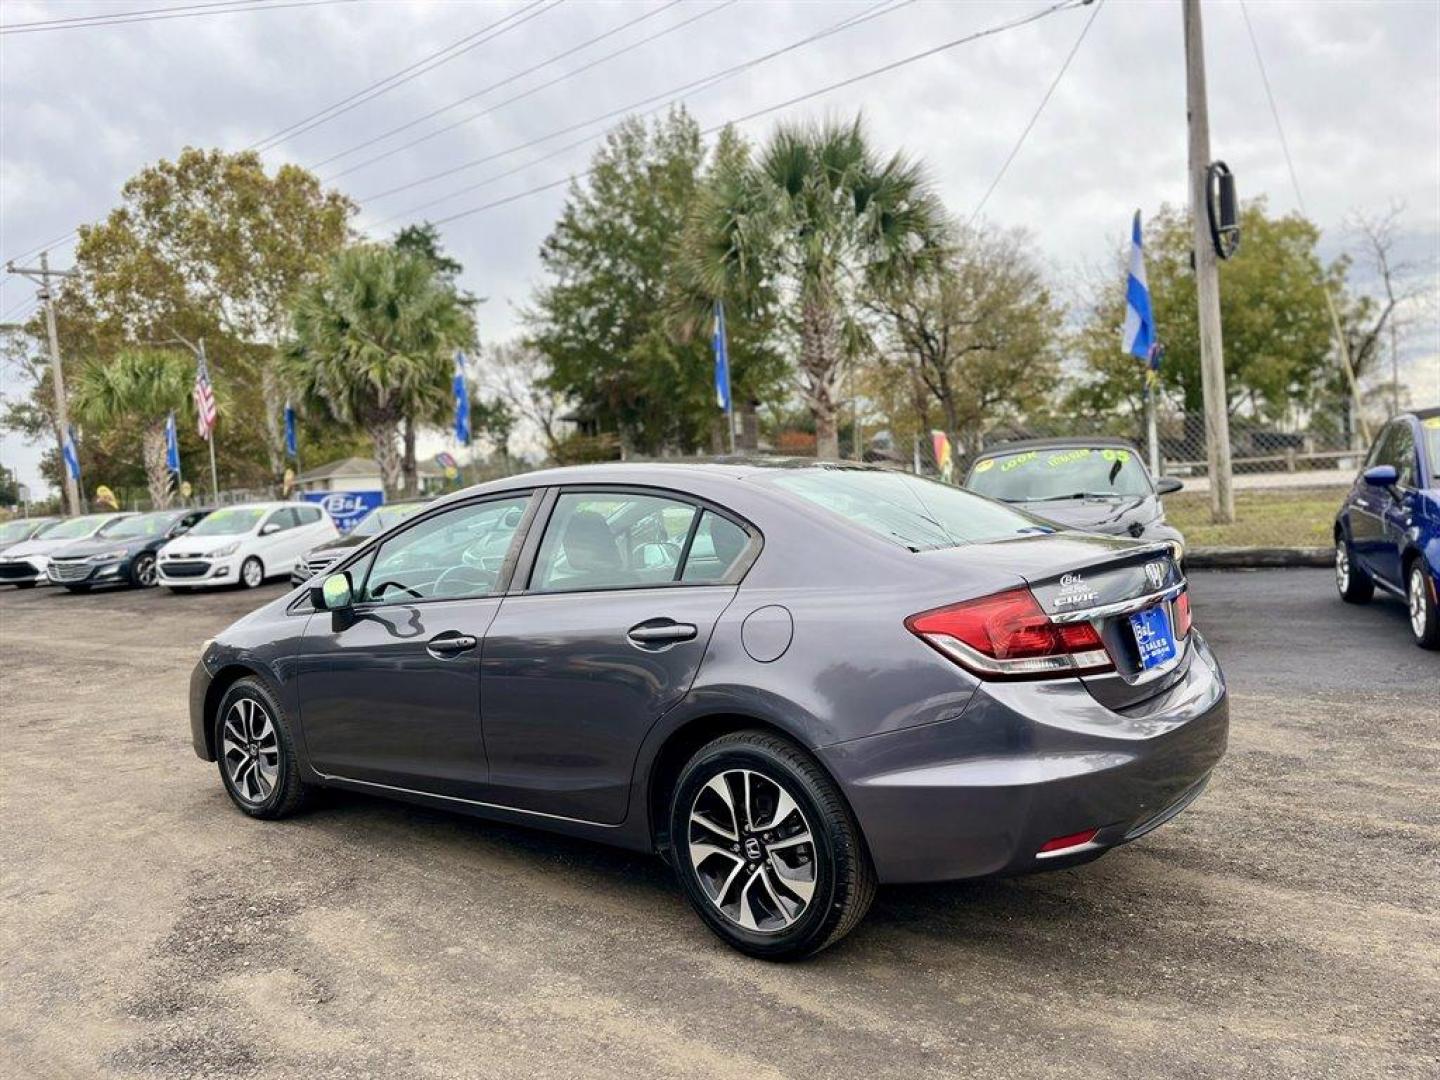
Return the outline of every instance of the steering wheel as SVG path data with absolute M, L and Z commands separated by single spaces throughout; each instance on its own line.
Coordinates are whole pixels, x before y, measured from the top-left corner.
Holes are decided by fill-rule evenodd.
M 417 599 L 425 599 L 424 594 L 398 581 L 390 580 L 381 583 L 372 590 L 372 595 L 378 599 L 390 588 L 396 588 Z
M 445 569 L 435 581 L 432 590 L 432 595 L 436 597 L 453 595 L 460 596 L 474 595 L 474 586 L 481 585 L 488 591 L 495 584 L 497 577 L 496 573 L 465 563 Z M 463 588 L 453 593 L 445 591 L 446 582 L 452 580 Z

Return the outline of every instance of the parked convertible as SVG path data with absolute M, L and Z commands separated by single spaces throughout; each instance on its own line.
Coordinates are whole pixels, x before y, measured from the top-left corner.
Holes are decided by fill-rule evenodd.
M 1440 518 L 1440 407 L 1396 416 L 1380 432 L 1369 450 L 1362 470 L 1341 507 L 1334 526 L 1336 581 L 1342 599 L 1351 603 L 1368 603 L 1377 587 L 1403 599 L 1408 607 L 1410 629 L 1416 644 L 1427 649 L 1440 649 Z
M 96 586 L 121 585 L 148 588 L 157 585 L 156 557 L 161 545 L 186 532 L 209 513 L 205 508 L 151 512 L 120 518 L 100 529 L 93 538 L 73 542 L 54 551 L 47 565 L 48 579 L 73 592 L 87 592 Z
M 1063 438 L 1010 442 L 983 452 L 972 465 L 964 486 L 978 493 L 1016 505 L 1072 529 L 1172 543 L 1178 558 L 1183 558 L 1183 536 L 1166 522 L 1161 496 L 1182 490 L 1182 481 L 1168 476 L 1153 480 L 1134 445 L 1116 438 Z
M 118 513 L 99 513 L 68 518 L 50 527 L 31 539 L 14 545 L 0 554 L 0 584 L 10 584 L 22 588 L 29 588 L 48 581 L 47 570 L 49 560 L 53 553 L 75 541 L 93 537 L 104 527 L 114 522 L 134 515 Z
M 254 589 L 270 578 L 287 575 L 295 560 L 303 552 L 339 534 L 332 520 L 319 506 L 301 502 L 266 502 L 228 506 L 211 513 L 186 534 L 168 542 L 160 550 L 157 562 L 158 581 L 177 593 L 200 587 L 236 585 Z
M 726 942 L 757 957 L 801 957 L 840 939 L 862 918 L 878 883 L 945 880 L 1073 866 L 1141 836 L 1177 815 L 1199 795 L 1227 744 L 1227 701 L 1219 666 L 1191 620 L 1187 586 L 1168 545 L 1071 532 L 948 485 L 880 469 L 823 465 L 772 467 L 750 464 L 581 466 L 506 478 L 453 495 L 349 554 L 321 583 L 271 602 L 206 643 L 190 684 L 191 730 L 197 755 L 217 765 L 230 799 L 249 816 L 275 819 L 294 812 L 317 784 L 371 792 L 664 854 L 698 915 Z

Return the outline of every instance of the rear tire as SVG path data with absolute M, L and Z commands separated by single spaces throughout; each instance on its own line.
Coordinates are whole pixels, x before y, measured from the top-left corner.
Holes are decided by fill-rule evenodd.
M 701 747 L 681 770 L 671 802 L 669 818 L 673 862 L 681 887 L 692 906 L 714 933 L 738 951 L 763 959 L 790 960 L 812 955 L 846 936 L 867 912 L 876 891 L 876 877 L 858 825 L 835 784 L 813 759 L 793 743 L 764 731 L 750 730 L 723 736 Z
M 1417 557 L 1412 560 L 1407 573 L 1407 604 L 1412 634 L 1417 645 L 1428 650 L 1440 650 L 1440 613 L 1437 609 L 1433 589 L 1427 580 L 1426 569 L 1421 558 Z
M 1373 580 L 1356 564 L 1350 544 L 1343 534 L 1336 537 L 1335 562 L 1335 571 L 1337 590 L 1343 601 L 1354 604 L 1368 603 L 1373 598 L 1374 586 Z
M 243 678 L 231 686 L 222 699 L 214 720 L 214 741 L 217 763 L 227 794 L 241 811 L 254 818 L 271 820 L 293 815 L 304 805 L 308 788 L 301 780 L 291 727 L 278 703 L 257 678 Z

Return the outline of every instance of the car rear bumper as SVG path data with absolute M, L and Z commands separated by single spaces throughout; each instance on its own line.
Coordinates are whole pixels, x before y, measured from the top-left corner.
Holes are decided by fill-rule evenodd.
M 1196 633 L 1184 677 L 1155 698 L 1118 713 L 1099 704 L 1079 679 L 984 684 L 959 717 L 922 727 L 835 744 L 818 753 L 839 780 L 858 819 L 882 882 L 939 881 L 1058 868 L 1091 859 L 1168 821 L 1197 798 L 1226 748 L 1229 709 L 1222 674 L 1203 639 Z M 1055 853 L 1040 854 L 1041 847 L 1055 838 L 1086 834 L 1095 828 L 1094 837 Z

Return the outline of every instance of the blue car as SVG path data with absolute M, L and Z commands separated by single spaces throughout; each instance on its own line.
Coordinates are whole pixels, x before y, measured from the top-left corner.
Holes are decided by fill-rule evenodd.
M 1383 427 L 1370 449 L 1363 468 L 1338 513 L 1334 529 L 1337 587 L 1344 601 L 1360 604 L 1371 600 L 1376 586 L 1406 601 L 1415 642 L 1425 649 L 1440 650 L 1440 499 L 1440 407 L 1398 415 Z

